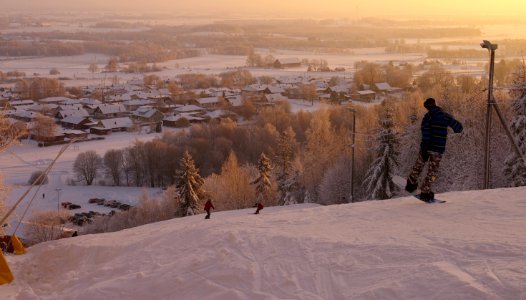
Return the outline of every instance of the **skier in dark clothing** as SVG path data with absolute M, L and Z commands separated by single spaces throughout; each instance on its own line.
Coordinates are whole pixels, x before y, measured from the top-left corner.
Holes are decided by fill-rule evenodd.
M 424 181 L 421 186 L 421 190 L 420 199 L 426 202 L 434 202 L 434 192 L 432 192 L 432 184 L 436 179 L 439 166 L 442 155 L 445 151 L 446 142 L 447 142 L 448 127 L 451 127 L 455 133 L 461 133 L 463 129 L 462 124 L 456 120 L 450 115 L 446 113 L 438 106 L 433 98 L 429 98 L 424 102 L 424 106 L 428 111 L 422 120 L 421 126 L 422 140 L 418 157 L 407 180 L 405 190 L 411 193 L 417 189 L 418 185 L 418 178 L 424 167 L 426 162 L 429 162 L 428 171 Z
M 207 212 L 207 216 L 206 214 L 205 219 L 210 219 L 210 209 L 215 209 L 215 208 L 212 203 L 211 199 L 208 199 L 206 203 L 205 202 L 204 210 Z
M 264 207 L 262 203 L 261 202 L 257 202 L 259 203 L 256 203 L 255 207 L 257 207 L 257 209 L 255 213 L 253 214 L 259 214 L 259 211 L 263 209 Z

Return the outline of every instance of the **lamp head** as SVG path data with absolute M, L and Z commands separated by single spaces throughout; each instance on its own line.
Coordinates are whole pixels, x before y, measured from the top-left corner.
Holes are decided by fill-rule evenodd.
M 495 50 L 499 47 L 498 46 L 497 44 L 493 44 L 489 41 L 487 40 L 483 40 L 483 42 L 479 45 L 483 48 L 485 48 L 489 50 Z

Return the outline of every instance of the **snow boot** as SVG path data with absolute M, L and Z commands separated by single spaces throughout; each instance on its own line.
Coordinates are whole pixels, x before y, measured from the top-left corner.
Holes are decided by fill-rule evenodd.
M 434 194 L 433 192 L 429 192 L 427 193 L 421 193 L 419 196 L 420 200 L 421 200 L 428 203 L 432 203 L 436 200 L 434 198 Z
M 405 187 L 405 190 L 410 193 L 412 193 L 417 189 L 418 185 L 419 184 L 413 183 L 411 183 L 408 178 L 407 183 Z

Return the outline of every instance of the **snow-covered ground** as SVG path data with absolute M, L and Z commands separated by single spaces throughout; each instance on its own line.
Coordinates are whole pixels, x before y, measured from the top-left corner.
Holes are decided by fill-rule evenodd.
M 56 209 L 59 202 L 70 202 L 81 205 L 81 209 L 69 211 L 72 213 L 93 211 L 108 213 L 111 209 L 106 207 L 88 203 L 88 199 L 96 197 L 111 200 L 117 200 L 122 203 L 136 205 L 144 190 L 152 196 L 156 196 L 160 193 L 160 189 L 129 187 L 92 186 L 72 186 L 67 184 L 70 179 L 76 179 L 72 170 L 74 161 L 79 153 L 91 150 L 95 151 L 102 156 L 110 149 L 122 149 L 132 145 L 135 140 L 147 141 L 159 136 L 161 134 L 149 134 L 123 133 L 112 133 L 101 140 L 78 143 L 71 145 L 56 162 L 48 177 L 49 181 L 39 189 L 25 219 L 35 211 Z M 28 187 L 27 183 L 32 173 L 37 170 L 44 170 L 56 156 L 62 146 L 38 147 L 31 141 L 23 141 L 21 145 L 15 146 L 0 154 L 0 171 L 4 177 L 5 182 L 11 187 L 5 204 L 10 208 L 24 193 Z M 15 226 L 17 221 L 24 211 L 27 205 L 37 190 L 36 186 L 24 199 L 18 208 L 7 230 L 8 234 Z M 21 235 L 23 236 L 23 227 Z
M 411 197 L 322 207 L 311 204 L 265 208 L 260 215 L 252 215 L 252 209 L 213 213 L 211 220 L 204 220 L 203 215 L 171 220 L 113 233 L 82 236 L 50 242 L 31 247 L 27 255 L 6 257 L 16 279 L 11 284 L 0 287 L 0 298 L 5 299 L 287 299 L 526 299 L 526 188 L 447 193 L 438 195 L 446 204 L 427 205 Z

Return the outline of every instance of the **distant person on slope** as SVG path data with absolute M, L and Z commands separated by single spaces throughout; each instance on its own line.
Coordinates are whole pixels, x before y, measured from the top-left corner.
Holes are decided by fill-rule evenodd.
M 207 216 L 206 214 L 205 219 L 210 219 L 210 213 L 211 215 L 210 209 L 215 209 L 215 208 L 212 203 L 211 199 L 209 198 L 205 204 L 204 209 L 207 213 Z
M 255 207 L 257 207 L 257 209 L 254 214 L 259 214 L 259 211 L 263 209 L 264 207 L 262 203 L 261 202 L 257 202 L 259 203 L 256 203 Z
M 463 129 L 462 124 L 456 120 L 450 115 L 444 112 L 441 108 L 436 105 L 435 99 L 429 98 L 424 101 L 424 106 L 428 111 L 422 120 L 421 127 L 422 138 L 418 157 L 407 180 L 405 190 L 411 193 L 417 189 L 418 185 L 418 179 L 425 165 L 429 160 L 428 172 L 421 186 L 421 190 L 420 199 L 426 202 L 434 202 L 434 192 L 432 192 L 432 184 L 436 179 L 437 174 L 442 155 L 445 151 L 446 142 L 447 142 L 448 127 L 451 127 L 455 133 L 461 133 Z

